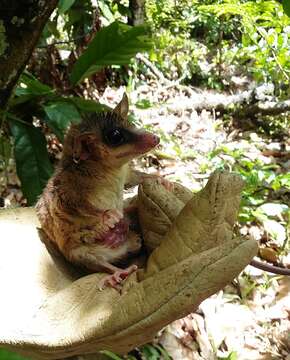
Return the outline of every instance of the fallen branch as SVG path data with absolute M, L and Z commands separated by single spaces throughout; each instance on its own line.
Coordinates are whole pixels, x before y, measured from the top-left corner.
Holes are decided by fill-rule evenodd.
M 199 111 L 204 110 L 216 110 L 225 113 L 225 112 L 234 114 L 234 116 L 243 117 L 250 117 L 258 115 L 278 115 L 290 111 L 290 100 L 280 101 L 276 98 L 267 94 L 268 88 L 264 84 L 252 90 L 245 91 L 237 94 L 231 95 L 208 92 L 204 92 L 200 93 L 196 92 L 190 97 L 182 97 L 177 102 L 175 97 L 173 104 L 167 104 L 167 109 L 173 113 L 186 110 L 194 110 Z
M 243 112 L 241 111 L 240 110 L 238 114 L 243 117 L 246 117 L 259 114 L 264 115 L 277 115 L 290 111 L 290 100 L 287 100 L 283 101 L 278 101 L 276 102 L 270 101 L 262 103 L 260 102 L 251 106 L 245 107 Z
M 162 84 L 167 85 L 171 84 L 171 81 L 165 78 L 165 77 L 161 71 L 147 58 L 143 55 L 139 53 L 136 56 L 136 58 L 147 66 L 150 71 L 154 76 L 154 77 L 158 79 Z

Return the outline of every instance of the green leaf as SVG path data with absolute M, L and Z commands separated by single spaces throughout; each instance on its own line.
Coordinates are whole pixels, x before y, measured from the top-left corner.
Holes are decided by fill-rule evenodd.
M 29 126 L 18 122 L 11 122 L 11 129 L 14 139 L 14 151 L 16 162 L 17 173 L 20 179 L 23 193 L 27 200 L 28 205 L 32 205 L 36 202 L 38 197 L 41 193 L 53 171 L 53 168 L 49 160 L 46 144 L 46 140 L 40 129 L 33 126 Z
M 110 108 L 106 105 L 99 103 L 93 100 L 81 98 L 79 97 L 73 97 L 69 98 L 69 100 L 74 103 L 77 108 L 81 111 L 90 112 L 100 112 L 108 110 L 110 110 Z
M 232 351 L 228 357 L 228 360 L 238 360 L 238 355 L 236 351 Z
M 119 356 L 112 352 L 107 350 L 104 350 L 99 352 L 102 354 L 105 355 L 110 359 L 117 360 L 123 360 L 123 358 L 119 357 Z
M 161 354 L 162 355 L 162 359 L 165 360 L 171 360 L 171 358 L 167 351 L 161 346 L 157 344 L 155 344 L 155 348 L 157 348 Z
M 282 4 L 285 14 L 290 17 L 290 0 L 282 0 Z
M 80 114 L 76 108 L 74 104 L 64 101 L 57 101 L 59 102 L 54 102 L 44 106 L 44 110 L 47 116 L 46 122 L 56 135 L 61 142 L 64 138 L 64 133 L 68 126 L 72 123 L 78 123 L 82 120 Z
M 3 349 L 0 349 L 0 360 L 28 360 L 28 358 L 25 358 L 15 353 L 10 352 Z
M 140 348 L 140 351 L 142 354 L 146 359 L 147 360 L 156 360 L 160 359 L 160 354 L 156 348 L 150 344 L 146 344 Z
M 266 37 L 267 41 L 270 46 L 275 46 L 277 42 L 277 34 L 275 30 L 276 29 L 270 29 L 268 32 L 267 36 Z
M 290 189 L 290 173 L 285 173 L 287 174 L 281 174 L 277 176 L 276 177 L 273 181 L 271 185 L 272 189 L 276 191 L 280 189 L 282 187 L 286 187 L 284 188 Z
M 53 89 L 37 80 L 33 75 L 26 71 L 21 76 L 18 87 L 16 89 L 15 93 L 17 96 L 30 95 L 39 96 L 48 94 L 53 92 Z
M 231 352 L 226 358 L 218 358 L 218 360 L 236 360 L 238 359 L 237 352 L 233 351 L 235 352 Z
M 119 13 L 124 16 L 128 16 L 131 15 L 131 11 L 130 11 L 129 7 L 126 6 L 118 2 L 117 4 Z
M 144 99 L 137 101 L 136 104 L 135 104 L 137 108 L 142 109 L 147 109 L 151 107 L 152 107 L 152 106 L 151 102 L 147 99 Z
M 57 17 L 52 20 L 50 20 L 46 23 L 46 27 L 50 33 L 46 36 L 49 37 L 49 35 L 53 35 L 53 36 L 57 38 L 61 37 L 59 30 L 58 32 L 57 23 Z
M 98 32 L 90 43 L 85 51 L 76 62 L 73 67 L 71 77 L 71 83 L 76 84 L 108 65 L 124 65 L 129 63 L 131 58 L 135 56 L 138 52 L 150 50 L 151 46 L 151 42 L 146 35 L 146 28 L 142 26 L 138 26 L 132 27 L 122 23 L 115 22 L 102 29 Z
M 115 20 L 114 16 L 108 4 L 103 0 L 102 0 L 98 2 L 98 5 L 99 9 L 104 17 L 111 23 L 112 22 Z
M 58 6 L 59 11 L 62 15 L 64 13 L 71 8 L 72 5 L 74 4 L 75 0 L 60 0 Z

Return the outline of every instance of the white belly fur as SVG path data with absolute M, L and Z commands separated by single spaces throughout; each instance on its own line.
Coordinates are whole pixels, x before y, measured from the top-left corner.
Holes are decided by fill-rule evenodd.
M 117 209 L 121 211 L 123 210 L 123 193 L 126 176 L 127 169 L 128 168 L 124 167 L 118 171 L 113 173 L 108 176 L 102 181 L 103 183 L 99 183 L 99 188 L 93 193 L 89 196 L 89 200 L 91 204 L 100 209 Z

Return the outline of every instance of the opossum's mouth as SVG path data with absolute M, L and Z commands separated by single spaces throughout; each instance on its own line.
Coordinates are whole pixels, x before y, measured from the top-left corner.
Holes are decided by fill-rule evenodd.
M 128 151 L 117 155 L 116 158 L 120 158 L 129 157 L 136 157 L 145 153 L 151 149 L 151 148 L 146 151 Z

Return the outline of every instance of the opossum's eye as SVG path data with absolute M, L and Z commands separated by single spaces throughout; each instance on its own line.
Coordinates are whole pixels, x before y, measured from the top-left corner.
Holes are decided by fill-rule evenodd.
M 127 138 L 126 133 L 123 129 L 119 128 L 115 128 L 110 130 L 105 133 L 105 140 L 107 144 L 114 147 L 119 146 L 127 142 Z

